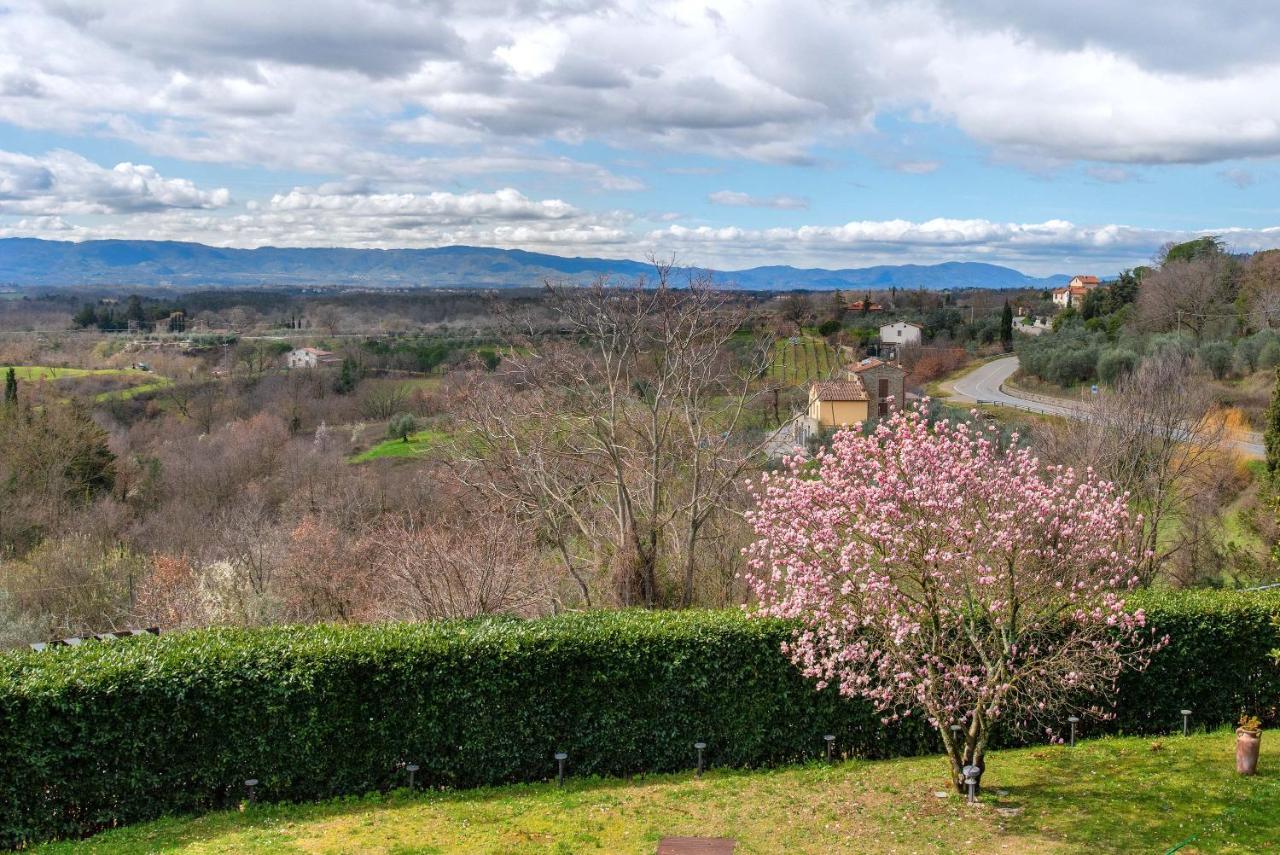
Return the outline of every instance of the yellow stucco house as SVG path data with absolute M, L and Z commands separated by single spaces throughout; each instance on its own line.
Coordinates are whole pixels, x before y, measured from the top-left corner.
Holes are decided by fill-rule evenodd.
M 852 375 L 849 379 L 843 380 L 819 381 L 812 384 L 810 390 L 808 416 L 817 422 L 821 429 L 836 428 L 866 421 L 868 416 L 869 398 L 862 381 L 857 375 Z
M 869 417 L 884 418 L 905 403 L 905 370 L 897 363 L 883 361 L 877 358 L 867 358 L 849 367 L 843 380 L 816 381 L 811 385 L 807 415 L 819 429 L 830 429 L 867 421 Z

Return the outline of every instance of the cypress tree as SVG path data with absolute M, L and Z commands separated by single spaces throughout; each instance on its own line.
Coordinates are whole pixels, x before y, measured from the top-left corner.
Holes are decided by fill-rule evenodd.
M 1276 384 L 1273 390 L 1272 396 L 1266 412 L 1264 438 L 1267 470 L 1274 477 L 1280 465 L 1280 368 L 1278 368 Z
M 18 387 L 15 368 L 9 367 L 6 374 L 4 398 L 5 405 L 16 405 L 18 398 Z
M 1012 309 L 1007 299 L 1004 303 L 1003 311 L 1001 320 L 1000 337 L 1003 348 L 1006 353 L 1012 351 L 1013 345 L 1013 314 Z

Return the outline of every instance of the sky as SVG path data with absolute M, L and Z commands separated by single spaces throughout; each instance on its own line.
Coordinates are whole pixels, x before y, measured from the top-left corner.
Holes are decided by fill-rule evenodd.
M 1280 246 L 1280 7 L 1248 0 L 1074 0 L 1070 3 L 1009 0 L 610 2 L 602 0 L 201 0 L 0 0 L 0 237 L 185 239 L 221 246 L 422 247 L 463 244 L 612 258 L 676 257 L 682 263 L 729 269 L 776 263 L 831 268 L 957 260 L 1006 264 L 1029 273 L 1111 273 L 1149 261 L 1163 243 L 1213 232 L 1239 252 Z

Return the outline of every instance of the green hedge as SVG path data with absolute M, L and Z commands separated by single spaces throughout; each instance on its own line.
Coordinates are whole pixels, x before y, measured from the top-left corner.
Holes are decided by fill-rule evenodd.
M 260 779 L 259 795 L 266 800 L 311 800 L 396 786 L 406 780 L 397 763 L 416 762 L 425 785 L 459 787 L 545 779 L 554 775 L 553 751 L 566 750 L 572 774 L 621 775 L 688 768 L 694 763 L 693 741 L 706 740 L 708 763 L 744 767 L 788 763 L 821 756 L 824 733 L 835 733 L 842 751 L 876 758 L 934 750 L 934 736 L 914 721 L 886 728 L 866 703 L 815 691 L 778 652 L 789 627 L 775 621 L 749 621 L 736 611 L 674 613 L 594 613 L 534 621 L 494 620 L 414 625 L 209 630 L 0 657 L 0 843 L 11 846 L 53 837 L 68 837 L 165 814 L 207 810 L 237 803 L 247 777 Z M 1153 622 L 1176 638 L 1145 675 L 1126 679 L 1117 727 L 1166 731 L 1178 723 L 1177 708 L 1192 706 L 1200 723 L 1218 724 L 1234 719 L 1240 708 L 1280 694 L 1280 678 L 1266 668 L 1265 650 L 1280 645 L 1268 616 L 1280 608 L 1280 597 L 1209 594 L 1147 598 Z

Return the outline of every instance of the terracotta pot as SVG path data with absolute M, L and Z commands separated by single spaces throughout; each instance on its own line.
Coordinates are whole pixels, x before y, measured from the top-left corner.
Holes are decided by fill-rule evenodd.
M 1241 728 L 1236 730 L 1237 739 L 1236 750 L 1236 760 L 1237 772 L 1242 775 L 1255 775 L 1260 749 L 1261 731 L 1252 731 Z

